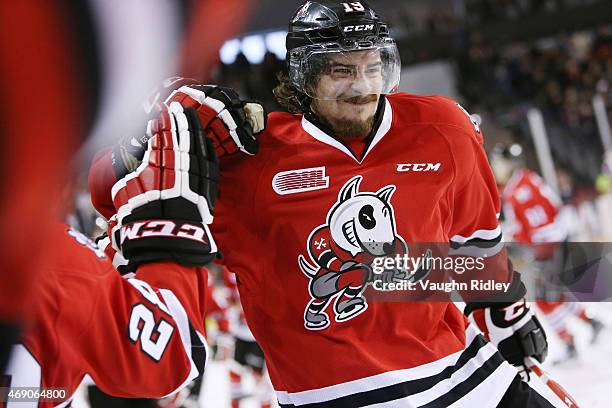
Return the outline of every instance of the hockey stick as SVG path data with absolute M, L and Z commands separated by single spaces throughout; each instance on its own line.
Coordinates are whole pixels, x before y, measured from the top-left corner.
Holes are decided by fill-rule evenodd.
M 550 376 L 547 372 L 543 370 L 539 362 L 535 358 L 531 357 L 526 357 L 524 361 L 527 368 L 532 372 L 537 375 L 544 384 L 569 408 L 579 408 L 578 404 L 560 384 L 550 377 Z

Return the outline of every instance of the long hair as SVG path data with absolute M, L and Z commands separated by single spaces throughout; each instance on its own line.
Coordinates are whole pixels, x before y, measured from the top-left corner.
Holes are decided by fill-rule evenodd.
M 291 113 L 296 114 L 303 112 L 309 108 L 312 99 L 298 90 L 294 85 L 286 72 L 278 72 L 277 77 L 279 84 L 273 89 L 273 93 L 279 105 Z

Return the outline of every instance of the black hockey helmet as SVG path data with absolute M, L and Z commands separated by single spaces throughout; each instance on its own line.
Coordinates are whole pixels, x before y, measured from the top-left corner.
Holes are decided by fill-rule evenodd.
M 314 82 L 318 75 L 325 72 L 330 59 L 342 59 L 349 53 L 357 51 L 372 51 L 380 55 L 379 82 L 374 93 L 385 94 L 395 91 L 399 83 L 401 65 L 398 51 L 394 40 L 390 37 L 388 27 L 366 1 L 346 2 L 327 0 L 307 1 L 292 17 L 286 41 L 288 70 L 293 85 L 301 92 L 312 98 L 317 98 L 313 91 Z M 337 97 L 333 96 L 325 99 L 338 99 L 357 95 L 347 94 L 344 89 L 339 89 Z

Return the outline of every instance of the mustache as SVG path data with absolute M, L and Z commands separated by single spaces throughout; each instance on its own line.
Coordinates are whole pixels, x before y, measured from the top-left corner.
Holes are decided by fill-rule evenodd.
M 357 104 L 362 104 L 374 102 L 377 102 L 379 96 L 375 95 L 367 95 L 365 96 L 359 96 L 353 97 L 346 99 L 344 99 L 344 102 L 352 103 Z

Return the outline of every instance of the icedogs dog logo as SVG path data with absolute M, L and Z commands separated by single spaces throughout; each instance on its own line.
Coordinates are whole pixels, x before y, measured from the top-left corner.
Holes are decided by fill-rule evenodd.
M 333 312 L 336 322 L 344 322 L 366 311 L 368 304 L 362 294 L 368 282 L 372 280 L 372 272 L 371 263 L 375 257 L 402 255 L 407 253 L 407 246 L 403 238 L 397 234 L 394 212 L 390 200 L 397 187 L 389 184 L 376 192 L 358 192 L 363 176 L 356 176 L 349 180 L 340 190 L 337 201 L 327 214 L 327 223 L 316 228 L 309 236 L 307 245 L 310 262 L 304 255 L 299 255 L 298 262 L 300 269 L 310 280 L 309 291 L 312 298 L 305 310 L 304 317 L 305 327 L 310 330 L 320 330 L 330 326 L 330 319 L 326 310 L 334 298 Z

